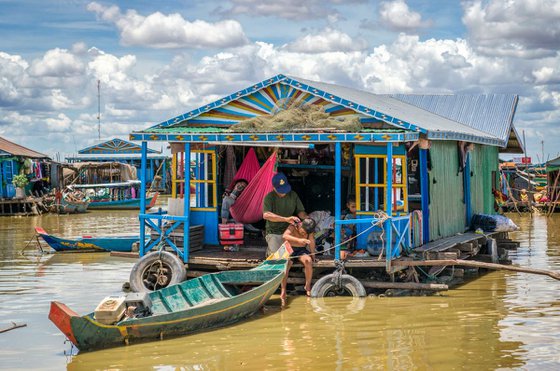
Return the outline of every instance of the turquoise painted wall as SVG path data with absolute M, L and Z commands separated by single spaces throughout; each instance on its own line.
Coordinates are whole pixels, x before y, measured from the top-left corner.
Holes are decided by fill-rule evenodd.
M 471 158 L 471 202 L 473 214 L 495 214 L 494 205 L 494 198 L 492 194 L 492 189 L 493 177 L 497 177 L 499 173 L 498 147 L 484 146 L 477 144 L 474 149 L 469 155 Z
M 457 142 L 453 141 L 432 141 L 430 150 L 431 170 L 429 170 L 429 187 L 430 201 L 429 205 L 430 219 L 430 239 L 433 240 L 454 235 L 460 232 L 464 232 L 466 224 L 466 212 L 464 200 L 463 173 L 458 171 L 459 165 Z

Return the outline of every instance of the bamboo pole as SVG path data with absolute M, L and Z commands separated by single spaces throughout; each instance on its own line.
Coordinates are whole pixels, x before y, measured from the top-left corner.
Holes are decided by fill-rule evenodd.
M 515 210 L 520 216 L 521 214 L 517 206 L 517 203 L 515 197 L 514 197 L 508 181 L 507 177 L 504 176 L 506 175 L 502 173 L 503 178 L 504 177 L 506 185 L 508 190 L 509 196 L 513 202 Z
M 445 291 L 449 290 L 448 285 L 444 284 L 425 283 L 405 282 L 392 282 L 370 281 L 360 280 L 363 286 L 367 288 L 380 289 L 392 289 L 415 290 Z M 301 277 L 289 277 L 287 282 L 291 284 L 305 284 L 305 279 Z M 314 283 L 318 280 L 314 279 L 313 278 L 312 282 Z
M 412 266 L 439 266 L 446 265 L 453 266 L 458 265 L 463 266 L 483 268 L 497 270 L 505 270 L 528 273 L 548 276 L 557 280 L 560 280 L 560 272 L 557 272 L 548 270 L 506 265 L 467 260 L 455 259 L 446 259 L 444 260 L 436 260 L 414 261 L 393 261 L 392 264 L 396 266 L 403 266 L 407 267 Z
M 14 322 L 11 323 L 13 324 L 9 327 L 2 329 L 0 329 L 0 333 L 2 333 L 18 328 L 25 327 L 28 325 L 26 324 L 17 324 Z

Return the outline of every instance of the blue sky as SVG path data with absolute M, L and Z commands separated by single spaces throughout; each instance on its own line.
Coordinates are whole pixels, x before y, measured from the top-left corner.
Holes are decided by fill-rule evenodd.
M 520 96 L 515 124 L 520 133 L 526 132 L 528 155 L 541 159 L 541 144 L 544 140 L 544 159 L 558 157 L 560 150 L 560 0 L 421 1 L 417 0 L 279 0 L 272 2 L 249 0 L 119 1 L 45 0 L 0 0 L 0 135 L 39 151 L 63 156 L 97 142 L 97 79 L 101 80 L 101 139 L 116 137 L 127 138 L 129 132 L 153 125 L 279 73 L 348 86 L 377 93 L 513 93 Z

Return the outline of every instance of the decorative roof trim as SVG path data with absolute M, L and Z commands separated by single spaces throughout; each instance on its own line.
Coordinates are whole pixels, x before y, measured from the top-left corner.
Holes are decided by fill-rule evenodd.
M 185 120 L 191 119 L 209 111 L 223 106 L 232 101 L 251 94 L 263 88 L 267 87 L 285 79 L 287 77 L 279 73 L 278 75 L 253 85 L 250 87 L 236 92 L 218 100 L 181 115 L 177 116 L 173 118 L 151 127 L 146 130 L 156 127 L 165 127 L 176 124 Z
M 253 142 L 257 143 L 276 142 L 274 143 L 282 142 L 291 143 L 295 142 L 310 143 L 359 142 L 359 143 L 376 142 L 396 142 L 413 141 L 419 139 L 419 133 L 369 133 L 365 132 L 353 133 L 226 133 L 178 134 L 156 133 L 145 133 L 132 133 L 129 139 L 137 141 L 156 141 L 179 142 L 208 143 L 206 142 Z

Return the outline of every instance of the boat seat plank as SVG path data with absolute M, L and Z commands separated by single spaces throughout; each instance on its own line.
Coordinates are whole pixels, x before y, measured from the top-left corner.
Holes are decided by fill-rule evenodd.
M 161 294 L 162 293 L 161 289 L 160 291 L 153 292 L 149 294 L 152 303 L 151 308 L 152 313 L 156 315 L 157 314 L 163 314 L 170 313 L 171 311 L 168 305 L 165 301 Z
M 184 295 L 189 298 L 189 301 L 193 307 L 198 305 L 211 299 L 212 299 L 208 291 L 204 289 L 198 278 L 184 282 L 181 284 Z
M 182 289 L 180 285 L 174 285 L 168 287 L 164 289 L 165 300 L 170 308 L 172 312 L 183 310 L 188 308 L 193 305 L 186 299 L 189 296 Z
M 232 296 L 222 284 L 216 277 L 215 275 L 211 274 L 209 275 L 205 275 L 200 277 L 201 283 L 205 286 L 206 290 L 210 293 L 212 298 L 228 298 Z

